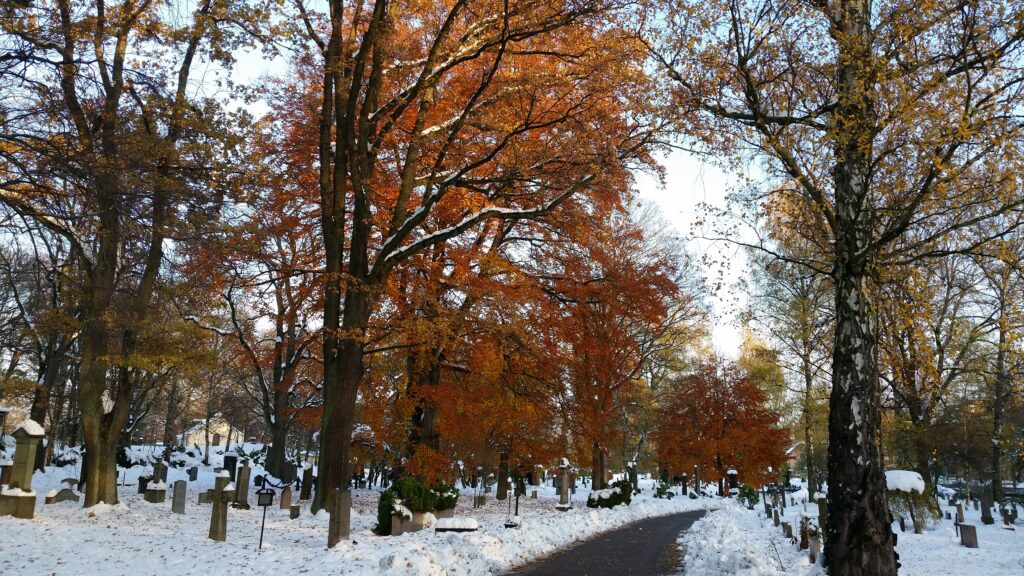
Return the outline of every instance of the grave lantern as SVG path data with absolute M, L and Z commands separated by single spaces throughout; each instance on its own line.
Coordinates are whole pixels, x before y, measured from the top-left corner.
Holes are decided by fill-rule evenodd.
M 258 549 L 262 549 L 262 544 L 264 532 L 267 507 L 272 506 L 275 492 L 270 488 L 263 488 L 256 491 L 257 501 L 257 505 L 263 508 L 263 515 L 261 527 L 260 539 Z

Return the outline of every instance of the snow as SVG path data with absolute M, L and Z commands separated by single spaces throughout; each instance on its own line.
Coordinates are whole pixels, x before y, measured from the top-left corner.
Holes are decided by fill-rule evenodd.
M 45 436 L 45 429 L 38 423 L 31 419 L 27 419 L 16 427 L 15 431 L 20 430 L 24 430 L 29 436 Z
M 230 472 L 226 470 L 222 470 L 215 475 L 218 477 L 230 477 Z
M 885 471 L 887 487 L 889 491 L 916 492 L 923 495 L 925 489 L 925 485 L 924 481 L 919 473 L 913 471 L 899 470 Z
M 155 483 L 147 485 L 147 490 L 166 490 L 166 486 L 163 481 L 158 481 Z
M 478 522 L 473 518 L 461 518 L 455 517 L 453 518 L 443 518 L 436 521 L 435 528 L 438 529 L 450 529 L 475 530 L 479 528 Z
M 12 497 L 35 497 L 35 492 L 31 490 L 23 490 L 20 488 L 12 488 L 5 484 L 5 485 L 0 486 L 0 495 Z
M 825 576 L 826 572 L 820 565 L 811 565 L 808 554 L 784 536 L 780 527 L 775 527 L 773 521 L 764 515 L 760 503 L 751 512 L 731 500 L 695 523 L 678 541 L 684 557 L 678 575 L 693 576 Z M 909 522 L 907 532 L 900 532 L 898 520 L 891 527 L 898 535 L 897 552 L 901 565 L 899 576 L 961 576 L 967 571 L 972 576 L 1007 576 L 1011 574 L 1024 574 L 1024 533 L 1019 520 L 1015 530 L 1008 530 L 999 525 L 984 525 L 980 520 L 980 511 L 975 511 L 972 506 L 964 506 L 966 523 L 976 526 L 980 548 L 972 549 L 961 546 L 953 520 L 942 520 L 922 534 L 914 534 Z M 784 521 L 791 522 L 795 536 L 799 532 L 800 516 L 807 516 L 812 525 L 818 525 L 817 505 L 809 502 L 805 507 L 797 495 L 797 506 L 786 506 Z M 942 503 L 942 512 L 951 511 L 955 519 L 955 508 Z
M 151 467 L 140 465 L 121 470 L 120 505 L 101 504 L 87 509 L 77 505 L 45 506 L 39 501 L 33 521 L 0 516 L 0 573 L 24 576 L 95 574 L 110 576 L 149 574 L 249 574 L 256 575 L 303 574 L 307 576 L 345 575 L 364 576 L 377 574 L 471 576 L 508 573 L 515 568 L 600 533 L 649 517 L 716 506 L 718 500 L 675 498 L 671 500 L 653 499 L 655 480 L 640 478 L 643 492 L 630 505 L 607 509 L 589 509 L 578 505 L 590 492 L 581 485 L 572 499 L 578 506 L 563 513 L 555 509 L 558 498 L 551 484 L 527 488 L 538 491 L 539 499 L 520 499 L 519 529 L 505 529 L 509 503 L 489 497 L 483 508 L 472 509 L 472 489 L 465 487 L 454 513 L 458 516 L 472 515 L 478 528 L 475 532 L 449 533 L 427 530 L 388 537 L 373 535 L 380 489 L 353 490 L 352 536 L 332 549 L 325 549 L 329 514 L 310 515 L 307 502 L 299 502 L 303 512 L 295 521 L 275 506 L 267 508 L 262 552 L 256 553 L 263 511 L 228 510 L 227 543 L 208 540 L 211 506 L 195 504 L 199 494 L 213 487 L 224 448 L 211 448 L 210 466 L 199 465 L 198 480 L 187 484 L 186 514 L 171 514 L 169 507 L 148 505 L 136 491 L 138 477 L 152 473 Z M 78 464 L 37 472 L 32 483 L 41 493 L 60 485 L 62 479 L 78 475 Z M 187 478 L 187 466 L 169 467 L 167 483 Z M 266 472 L 253 463 L 253 476 Z M 436 526 L 452 520 L 438 519 Z

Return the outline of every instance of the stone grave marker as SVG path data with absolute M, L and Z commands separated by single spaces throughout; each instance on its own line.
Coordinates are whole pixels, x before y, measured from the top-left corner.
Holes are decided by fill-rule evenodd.
M 818 525 L 824 528 L 827 524 L 827 500 L 824 498 L 817 499 L 819 515 Z
M 74 492 L 71 488 L 64 487 L 57 491 L 53 491 L 45 497 L 45 504 L 53 504 L 66 501 L 78 502 L 80 499 L 79 495 Z
M 173 483 L 172 504 L 172 513 L 184 514 L 187 482 L 184 480 L 178 480 Z
M 233 508 L 246 510 L 251 509 L 248 500 L 249 484 L 251 469 L 246 462 L 236 473 L 237 480 L 236 482 L 235 499 L 232 505 Z
M 210 504 L 213 500 L 213 489 L 209 489 L 200 493 L 198 497 L 198 504 Z
M 779 527 L 780 525 L 780 518 L 779 513 L 777 509 L 776 509 L 774 510 L 773 511 L 773 518 L 774 526 Z
M 166 499 L 166 485 L 161 481 L 158 480 L 148 485 L 144 497 L 145 501 L 151 503 L 164 503 Z
M 569 503 L 569 471 L 568 462 L 563 458 L 563 463 L 560 469 L 560 482 L 559 503 L 556 508 L 560 510 L 567 510 L 571 507 Z
M 978 511 L 979 509 L 979 503 L 977 499 L 974 499 L 973 502 L 973 506 L 975 511 Z
M 139 476 L 138 479 L 137 494 L 145 494 L 149 483 L 149 482 L 153 480 L 151 476 Z
M 36 495 L 31 488 L 31 484 L 36 454 L 39 444 L 45 433 L 43 428 L 33 420 L 26 420 L 18 426 L 12 434 L 16 442 L 14 459 L 11 467 L 9 488 L 6 492 L 0 495 L 0 516 L 12 515 L 17 518 L 32 519 L 35 511 Z
M 209 534 L 209 538 L 216 541 L 226 541 L 227 511 L 229 502 L 234 501 L 234 486 L 227 471 L 223 471 L 215 478 L 215 487 L 213 491 L 212 500 L 213 505 L 212 510 Z
M 801 550 L 807 549 L 809 545 L 808 539 L 809 535 L 809 520 L 806 516 L 802 516 L 800 520 L 800 539 L 799 546 Z
M 974 525 L 964 524 L 960 524 L 960 536 L 962 545 L 969 548 L 979 548 L 976 528 Z
M 963 524 L 965 520 L 964 516 L 963 505 L 960 503 L 956 503 L 956 519 L 958 523 Z
M 194 466 L 189 468 L 187 472 L 189 481 L 193 481 L 193 482 L 197 480 L 198 472 L 198 466 Z
M 290 509 L 291 505 L 292 497 L 292 491 L 290 486 L 285 486 L 281 492 L 280 499 L 279 508 L 283 510 Z
M 536 490 L 531 490 L 530 497 L 530 499 L 537 499 L 538 497 L 538 491 Z
M 166 483 L 167 477 L 167 466 L 162 460 L 158 459 L 153 463 L 153 471 L 152 478 L 157 481 L 161 482 Z
M 76 490 L 79 483 L 79 479 L 70 477 L 62 480 L 61 483 L 62 488 L 65 485 L 73 490 Z
M 223 469 L 228 471 L 230 480 L 234 482 L 236 478 L 236 470 L 238 458 L 237 454 L 225 454 L 223 458 L 224 465 Z
M 298 519 L 300 514 L 300 504 L 295 504 L 290 507 L 290 519 Z

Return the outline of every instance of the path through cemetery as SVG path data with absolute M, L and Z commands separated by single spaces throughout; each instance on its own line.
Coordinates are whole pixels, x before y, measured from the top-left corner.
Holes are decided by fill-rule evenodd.
M 646 519 L 606 533 L 519 569 L 513 573 L 517 576 L 563 576 L 569 574 L 580 576 L 651 575 L 677 573 L 679 561 L 676 539 L 697 520 L 704 515 L 704 511 L 692 511 L 676 514 Z

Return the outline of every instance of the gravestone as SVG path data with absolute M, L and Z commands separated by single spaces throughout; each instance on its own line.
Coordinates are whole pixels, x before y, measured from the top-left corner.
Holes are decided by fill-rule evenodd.
M 138 479 L 137 494 L 145 494 L 149 483 L 153 479 L 149 476 L 139 476 Z
M 198 472 L 198 466 L 194 466 L 189 468 L 187 472 L 189 481 L 193 481 L 193 482 L 197 480 Z
M 279 505 L 280 509 L 285 510 L 290 509 L 291 505 L 292 497 L 292 491 L 290 486 L 285 486 L 282 491 L 280 498 L 280 503 Z
M 234 508 L 247 510 L 251 508 L 248 502 L 249 484 L 251 469 L 246 463 L 236 473 L 237 477 L 235 495 L 235 499 L 231 506 Z
M 946 510 L 948 511 L 945 511 L 945 519 L 947 520 L 951 520 L 952 518 L 950 511 Z
M 963 546 L 970 548 L 979 548 L 976 528 L 974 525 L 964 524 L 960 524 L 960 530 L 961 542 Z
M 200 493 L 198 497 L 198 504 L 202 505 L 203 504 L 210 504 L 213 500 L 213 493 L 214 493 L 213 489 L 209 489 Z
M 809 544 L 808 540 L 809 534 L 809 521 L 807 517 L 803 516 L 800 520 L 800 538 L 799 547 L 803 550 L 808 548 Z
M 161 460 L 159 459 L 154 462 L 153 467 L 153 471 L 152 478 L 157 481 L 166 483 L 167 477 L 167 465 Z
M 295 504 L 290 507 L 290 519 L 295 519 L 299 518 L 300 512 L 300 506 L 297 504 Z
M 780 525 L 780 518 L 778 510 L 776 509 L 777 510 L 773 510 L 773 518 L 774 526 L 779 527 Z
M 14 460 L 11 468 L 9 489 L 4 493 L 0 495 L 0 516 L 12 515 L 17 518 L 30 519 L 34 517 L 36 494 L 32 491 L 31 484 L 37 450 L 40 442 L 44 435 L 44 429 L 33 420 L 27 420 L 20 424 L 12 434 L 16 441 Z
M 157 481 L 147 486 L 144 498 L 145 501 L 151 503 L 164 503 L 166 499 L 166 486 L 163 482 Z
M 236 471 L 238 456 L 234 454 L 225 454 L 223 458 L 224 464 L 223 469 L 228 471 L 230 480 L 234 482 L 236 478 Z
M 701 484 L 699 471 L 699 467 L 695 464 L 693 473 L 694 481 L 694 491 L 696 492 L 697 496 L 701 496 L 702 494 Z
M 538 491 L 536 490 L 531 490 L 530 497 L 530 499 L 538 499 Z
M 793 539 L 793 534 L 791 524 L 787 522 L 782 522 L 781 525 L 783 532 L 787 538 Z
M 186 489 L 187 482 L 184 480 L 178 480 L 173 483 L 172 504 L 172 513 L 184 514 L 185 507 Z
M 73 478 L 69 477 L 62 480 L 61 483 L 62 486 L 66 485 L 67 487 L 72 489 L 72 491 L 76 489 L 79 482 L 78 478 Z
M 71 488 L 64 487 L 59 492 L 55 491 L 45 497 L 45 504 L 54 504 L 60 502 L 69 501 L 78 502 L 80 498 Z
M 229 502 L 234 501 L 234 486 L 227 471 L 223 471 L 215 478 L 215 486 L 212 496 L 212 508 L 209 538 L 216 541 L 226 541 L 227 511 Z
M 311 491 L 313 483 L 313 472 L 312 467 L 308 467 L 303 470 L 299 500 L 309 500 L 311 497 Z
M 5 460 L 0 462 L 0 485 L 10 485 L 10 479 L 13 466 L 13 460 Z
M 956 521 L 962 525 L 965 521 L 963 507 L 961 503 L 956 503 Z
M 563 458 L 563 463 L 560 467 L 560 482 L 559 503 L 556 508 L 563 511 L 567 510 L 571 507 L 569 503 L 569 471 L 568 462 Z
M 977 499 L 974 499 L 973 502 L 973 506 L 975 511 L 978 511 L 979 509 L 979 503 Z

